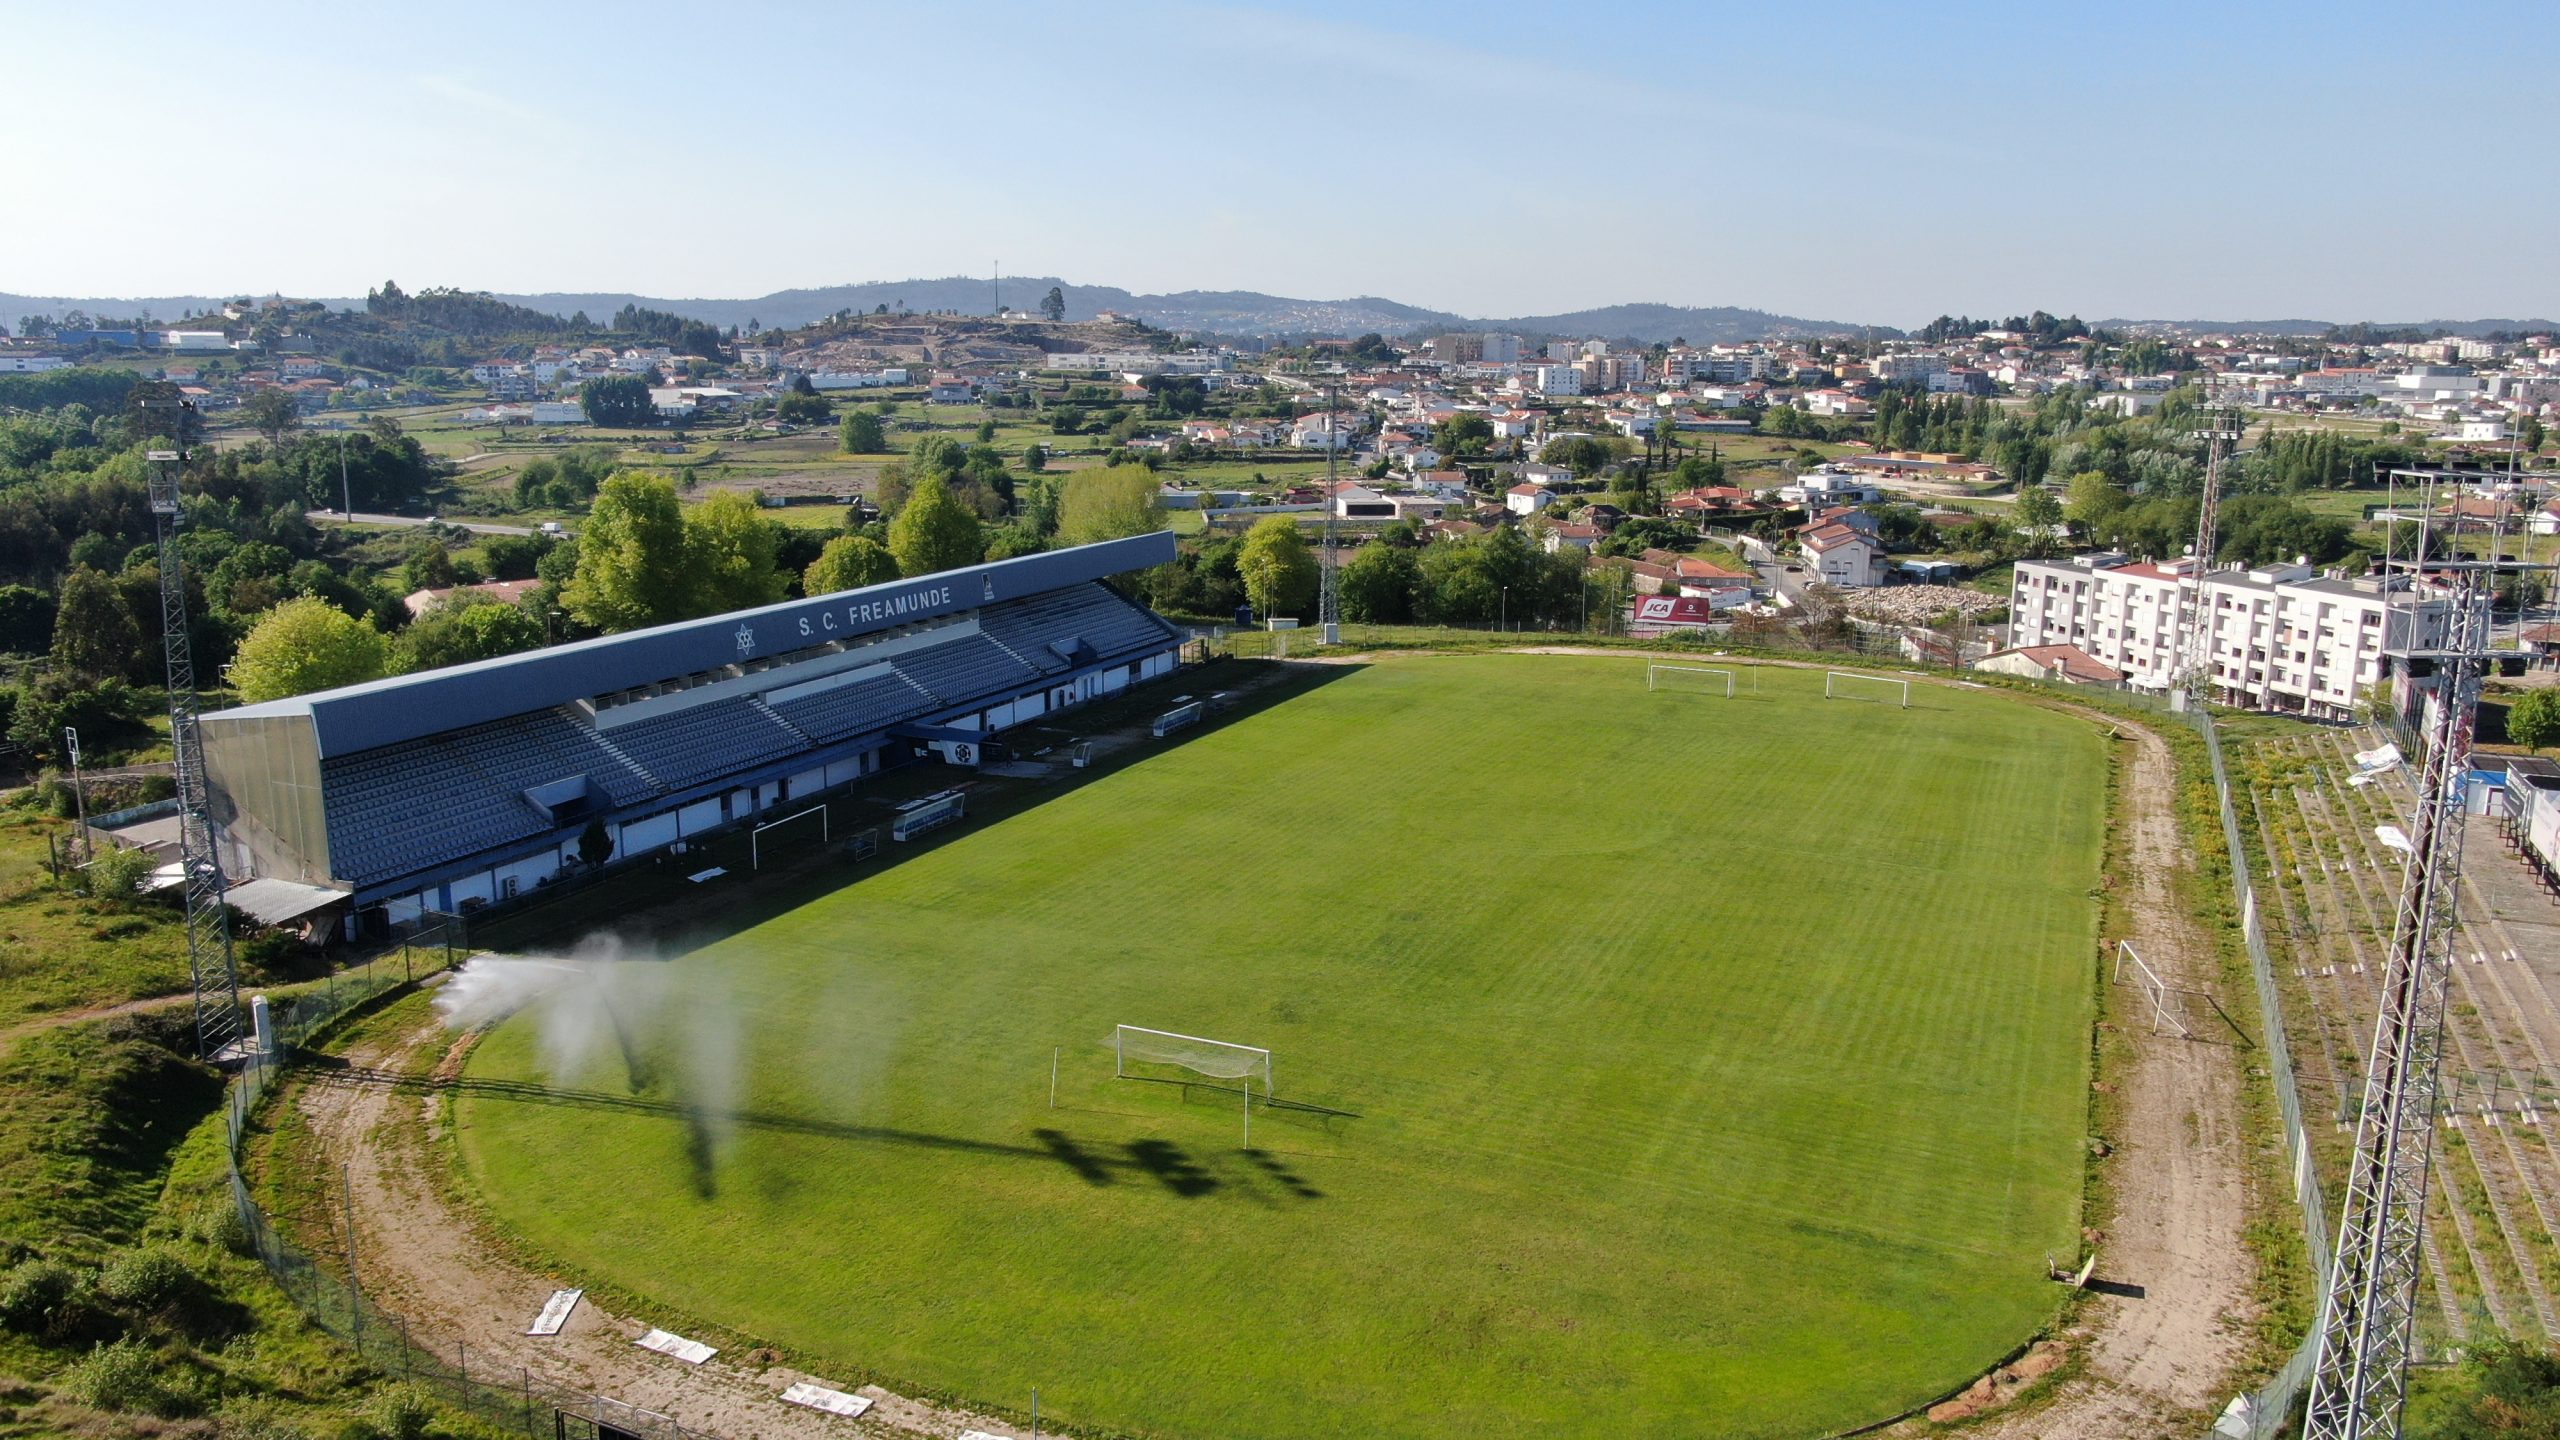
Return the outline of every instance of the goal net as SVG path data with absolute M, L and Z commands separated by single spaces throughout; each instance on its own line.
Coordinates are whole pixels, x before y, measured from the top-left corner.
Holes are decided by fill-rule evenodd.
M 2142 958 L 2129 941 L 2119 940 L 2114 979 L 2119 985 L 2130 981 L 2140 990 L 2151 1009 L 2151 1032 L 2156 1035 L 2165 1027 L 2182 1037 L 2190 1037 L 2192 1032 L 2184 1020 L 2183 998 L 2179 991 L 2167 984 Z
M 1648 663 L 1647 691 L 1665 690 L 1690 693 L 1720 694 L 1726 698 L 1732 698 L 1735 692 L 1735 674 L 1728 669 L 1656 663 Z
M 1169 1078 L 1147 1074 L 1147 1067 L 1172 1067 L 1213 1079 L 1239 1082 L 1249 1097 L 1257 1077 L 1266 1102 L 1272 1095 L 1271 1051 L 1263 1048 L 1123 1024 L 1115 1027 L 1115 1077 L 1134 1079 Z
M 806 846 L 805 833 L 810 827 L 809 822 L 814 820 L 818 843 L 823 845 L 831 839 L 831 823 L 826 805 L 820 804 L 755 826 L 750 830 L 751 870 L 760 871 L 762 850 L 774 847 L 788 837 L 772 833 L 797 824 L 801 828 L 793 833 L 802 837 L 801 844 Z
M 1909 679 L 1842 672 L 1825 672 L 1825 699 L 1844 698 L 1892 704 L 1900 708 L 1909 708 Z

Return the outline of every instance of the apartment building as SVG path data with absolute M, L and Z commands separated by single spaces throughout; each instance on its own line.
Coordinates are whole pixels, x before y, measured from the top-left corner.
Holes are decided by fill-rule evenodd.
M 2095 554 L 2064 561 L 2023 561 L 2014 568 L 2011 614 L 2012 646 L 2070 645 L 2125 674 L 2128 687 L 2160 692 L 2178 683 L 2183 625 L 2189 604 L 2202 603 L 2210 620 L 2208 654 L 2214 698 L 2223 703 L 2335 719 L 2351 718 L 2360 692 L 2386 677 L 2385 651 L 2440 643 L 2447 613 L 2443 601 L 2386 587 L 2380 579 L 2346 579 L 2300 563 L 2214 570 L 2198 575 L 2191 557 L 2163 563 L 2128 563 L 2121 554 Z

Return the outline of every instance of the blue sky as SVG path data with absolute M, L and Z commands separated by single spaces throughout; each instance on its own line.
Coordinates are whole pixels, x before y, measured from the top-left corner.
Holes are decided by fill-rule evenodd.
M 1479 316 L 1539 313 L 1626 301 L 1745 305 L 1823 319 L 1914 325 L 1941 311 L 2146 317 L 2399 319 L 2560 315 L 2560 203 L 2546 144 L 2560 118 L 2560 32 L 2547 5 L 2178 4 L 1314 4 L 1264 7 L 1103 3 L 870 7 L 805 4 L 204 5 L 136 11 L 0 0 L 13 114 L 0 148 L 0 290 L 42 294 L 359 293 L 373 283 L 740 297 L 795 286 L 1004 270 L 1147 291 L 1238 288 L 1322 299 L 1368 293 Z

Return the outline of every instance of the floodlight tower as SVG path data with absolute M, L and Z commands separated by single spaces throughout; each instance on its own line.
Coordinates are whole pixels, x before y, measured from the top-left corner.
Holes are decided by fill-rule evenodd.
M 2493 593 L 2501 560 L 2427 560 L 2422 540 L 2415 559 L 2392 562 L 2386 581 L 2407 584 L 2406 630 L 2390 653 L 2413 677 L 2433 674 L 2438 684 L 2425 732 L 2407 860 L 2384 977 L 2343 1208 L 2325 1288 L 2304 1434 L 2307 1440 L 2385 1440 L 2398 1435 L 2415 1344 L 2422 1237 L 2438 1091 L 2445 999 L 2451 964 L 2474 715 L 2491 658 Z M 2436 603 L 2425 597 L 2431 575 L 2449 581 L 2450 599 Z M 2446 606 L 2440 640 L 2428 635 L 2428 609 L 2435 603 Z
M 2181 578 L 2180 593 L 2187 599 L 2181 628 L 2180 683 L 2173 688 L 2172 699 L 2201 707 L 2211 697 L 2213 624 L 2206 602 L 2204 582 L 2215 555 L 2219 500 L 2224 467 L 2242 433 L 2237 412 L 2217 411 L 2201 433 L 2208 442 L 2207 464 L 2201 493 L 2196 539 L 2191 549 L 2189 572 Z
M 206 783 L 187 612 L 183 564 L 179 551 L 179 478 L 186 456 L 186 433 L 195 415 L 194 402 L 144 402 L 145 409 L 173 409 L 178 419 L 172 449 L 148 451 L 151 470 L 147 499 L 155 520 L 161 591 L 164 658 L 181 837 L 184 910 L 199 1060 L 215 1064 L 237 1049 L 242 1026 L 222 870 L 208 821 Z
M 1340 444 L 1338 398 L 1338 386 L 1327 384 L 1326 389 L 1327 486 L 1322 548 L 1319 606 L 1320 644 L 1330 646 L 1340 644 L 1340 621 L 1337 564 L 1337 520 L 1341 501 L 1336 493 Z

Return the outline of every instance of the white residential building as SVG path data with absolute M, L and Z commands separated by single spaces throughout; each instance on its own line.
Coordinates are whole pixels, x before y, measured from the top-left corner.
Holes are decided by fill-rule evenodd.
M 1043 355 L 1039 368 L 1052 371 L 1149 375 L 1205 374 L 1227 369 L 1227 356 L 1222 352 L 1199 351 L 1176 353 L 1127 352 L 1048 352 Z
M 1583 393 L 1582 377 L 1578 367 L 1570 364 L 1543 364 L 1527 372 L 1532 388 L 1539 394 L 1549 396 L 1574 396 Z
M 1557 499 L 1556 492 L 1534 483 L 1524 483 L 1510 488 L 1505 495 L 1505 507 L 1512 512 L 1523 516 L 1534 515 Z
M 1875 537 L 1848 523 L 1836 521 L 1805 529 L 1799 536 L 1805 570 L 1810 581 L 1842 588 L 1867 588 L 1881 583 L 1882 546 Z
M 2209 571 L 2196 581 L 2192 559 L 2127 565 L 2119 555 L 2097 555 L 2070 561 L 2022 561 L 2014 569 L 2010 640 L 2013 646 L 2071 645 L 2125 674 L 2130 687 L 2161 693 L 2177 683 L 2186 606 L 2202 602 L 2211 620 L 2208 662 L 2215 696 L 2222 702 L 2328 718 L 2350 718 L 2361 691 L 2385 678 L 2385 650 L 2439 641 L 2445 613 L 2442 602 L 2386 591 L 2380 580 L 2327 577 L 2306 564 Z
M 161 333 L 160 342 L 163 348 L 180 353 L 204 353 L 230 350 L 234 348 L 229 338 L 222 331 L 184 330 L 169 330 Z

